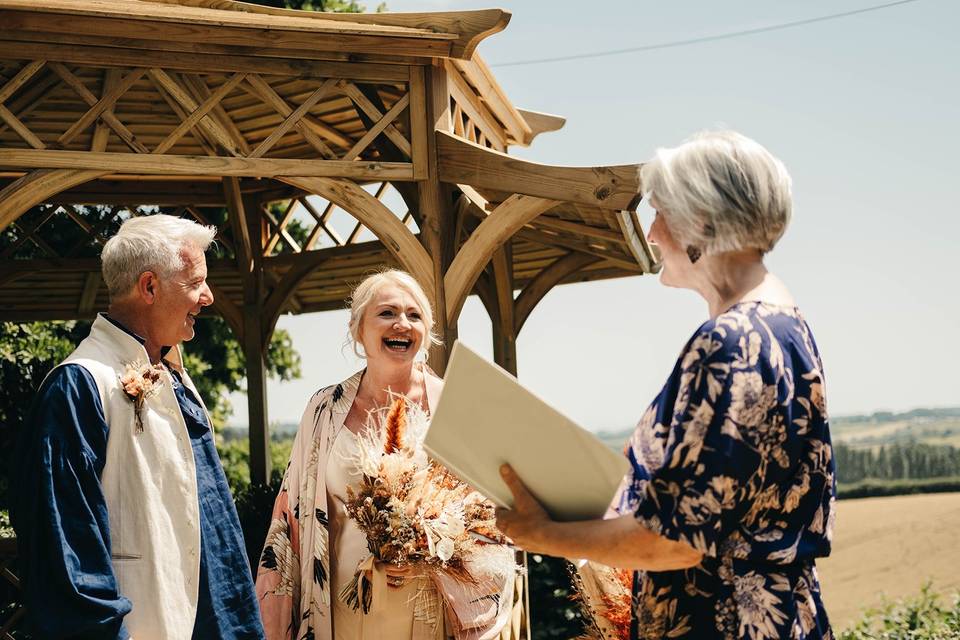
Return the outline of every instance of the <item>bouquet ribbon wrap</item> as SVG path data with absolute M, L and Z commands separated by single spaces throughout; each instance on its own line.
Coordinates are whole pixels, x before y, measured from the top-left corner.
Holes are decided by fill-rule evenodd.
M 378 638 L 396 635 L 396 629 L 391 628 L 398 622 L 389 612 L 406 612 L 412 607 L 415 613 L 412 623 L 412 637 L 428 640 L 444 640 L 443 605 L 428 576 L 420 576 L 405 580 L 401 586 L 394 588 L 390 587 L 385 563 L 377 563 L 371 554 L 357 566 L 363 581 L 369 571 L 372 594 L 368 613 L 373 614 L 364 619 L 364 637 Z M 385 613 L 388 615 L 375 615 Z
M 388 578 L 384 564 L 375 562 L 375 558 L 371 555 L 359 564 L 358 569 L 364 577 L 369 574 L 371 583 L 372 595 L 370 611 L 375 611 L 378 607 L 382 607 L 389 596 L 388 588 L 389 590 Z

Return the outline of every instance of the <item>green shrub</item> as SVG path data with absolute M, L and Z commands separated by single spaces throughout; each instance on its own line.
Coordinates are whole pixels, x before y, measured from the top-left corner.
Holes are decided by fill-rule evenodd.
M 858 623 L 840 634 L 839 640 L 960 640 L 960 592 L 954 595 L 952 606 L 944 606 L 939 596 L 933 592 L 930 583 L 926 583 L 917 597 L 884 604 L 881 608 L 868 611 Z
M 251 484 L 249 470 L 249 442 L 245 438 L 219 442 L 217 446 L 223 468 L 234 499 L 245 541 L 247 554 L 254 575 L 269 525 L 273 505 L 281 484 L 293 444 L 293 437 L 282 440 L 271 441 L 270 448 L 272 472 L 270 482 L 266 484 Z

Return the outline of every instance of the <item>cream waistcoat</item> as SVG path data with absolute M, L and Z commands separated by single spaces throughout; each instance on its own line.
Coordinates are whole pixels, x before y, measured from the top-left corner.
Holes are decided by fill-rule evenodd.
M 142 412 L 143 433 L 136 432 L 133 402 L 118 381 L 127 363 L 149 364 L 147 353 L 138 341 L 102 316 L 97 316 L 90 334 L 62 364 L 82 365 L 95 379 L 109 430 L 105 465 L 100 479 L 109 514 L 113 567 L 121 594 L 130 599 L 134 607 L 123 621 L 134 640 L 190 640 L 196 615 L 200 549 L 199 508 L 195 461 L 187 428 L 174 392 L 170 373 L 164 370 L 159 387 L 146 401 Z M 183 382 L 199 400 L 200 395 L 182 368 L 179 349 L 173 348 L 166 359 L 180 374 Z

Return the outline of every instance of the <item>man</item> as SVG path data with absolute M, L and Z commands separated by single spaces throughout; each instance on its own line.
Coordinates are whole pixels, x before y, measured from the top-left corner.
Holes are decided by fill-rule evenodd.
M 88 338 L 44 380 L 19 442 L 13 515 L 18 538 L 27 611 L 37 638 L 105 638 L 159 640 L 263 638 L 262 628 L 238 518 L 216 450 L 209 418 L 198 393 L 183 368 L 178 343 L 193 339 L 196 315 L 213 302 L 204 255 L 216 230 L 164 214 L 127 220 L 102 249 L 102 272 L 111 299 L 108 313 L 97 316 Z

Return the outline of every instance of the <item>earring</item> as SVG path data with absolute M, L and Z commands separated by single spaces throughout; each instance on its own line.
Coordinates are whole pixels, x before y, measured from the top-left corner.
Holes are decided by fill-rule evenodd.
M 695 246 L 691 245 L 686 247 L 686 252 L 691 263 L 695 263 L 701 258 L 702 254 L 700 249 Z

